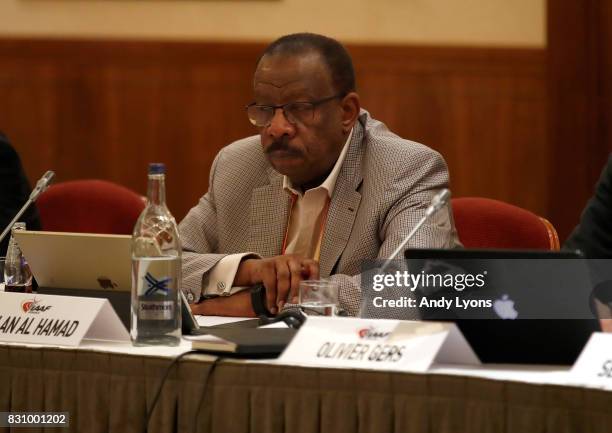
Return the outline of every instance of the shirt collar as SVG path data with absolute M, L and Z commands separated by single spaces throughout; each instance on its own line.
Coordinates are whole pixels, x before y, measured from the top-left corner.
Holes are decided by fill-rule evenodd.
M 329 197 L 331 198 L 341 168 L 347 153 L 348 149 L 353 133 L 353 127 L 349 134 L 342 150 L 332 170 L 328 176 L 319 187 L 313 189 L 324 188 L 327 192 Z M 288 192 L 302 197 L 303 193 L 299 189 L 295 189 L 291 181 L 287 176 L 283 176 L 283 189 Z

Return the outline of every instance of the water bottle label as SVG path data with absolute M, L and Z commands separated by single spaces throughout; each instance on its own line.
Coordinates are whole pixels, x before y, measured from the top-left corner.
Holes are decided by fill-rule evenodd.
M 141 300 L 139 304 L 139 308 L 138 315 L 140 319 L 147 320 L 169 320 L 173 319 L 174 311 L 174 303 L 171 301 L 155 301 Z
M 134 273 L 136 280 L 136 293 L 138 301 L 135 311 L 139 319 L 146 320 L 170 320 L 174 319 L 177 313 L 178 283 L 180 276 L 180 263 L 177 258 L 170 258 L 161 257 L 159 258 L 141 258 L 134 261 L 135 266 Z

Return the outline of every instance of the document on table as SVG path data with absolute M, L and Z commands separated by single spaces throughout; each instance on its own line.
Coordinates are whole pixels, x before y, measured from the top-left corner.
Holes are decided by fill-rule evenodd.
M 214 316 L 196 315 L 195 317 L 197 322 L 199 326 L 204 327 L 214 326 L 219 325 L 233 323 L 247 320 L 251 320 L 254 318 L 246 317 L 236 317 Z

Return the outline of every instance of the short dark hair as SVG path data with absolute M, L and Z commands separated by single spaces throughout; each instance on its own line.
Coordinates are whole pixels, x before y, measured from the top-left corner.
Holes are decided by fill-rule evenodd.
M 340 43 L 334 39 L 321 35 L 310 33 L 296 33 L 281 37 L 273 42 L 267 47 L 258 60 L 256 66 L 258 66 L 262 58 L 268 55 L 287 55 L 291 56 L 310 52 L 314 52 L 320 55 L 330 72 L 333 84 L 337 91 L 343 95 L 356 90 L 356 84 L 354 68 L 351 57 L 345 47 Z

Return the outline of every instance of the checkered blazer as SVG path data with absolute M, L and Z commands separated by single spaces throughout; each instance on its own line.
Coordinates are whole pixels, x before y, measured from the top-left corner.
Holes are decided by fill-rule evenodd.
M 403 139 L 389 131 L 384 124 L 371 118 L 363 109 L 354 128 L 353 135 L 332 196 L 321 245 L 320 260 L 320 275 L 339 281 L 339 305 L 351 315 L 358 315 L 361 301 L 360 268 L 364 260 L 387 258 L 422 217 L 434 194 L 448 185 L 447 165 L 439 153 L 421 144 Z M 262 151 L 259 136 L 252 136 L 235 142 L 223 148 L 215 158 L 210 173 L 209 190 L 191 210 L 179 226 L 183 250 L 183 290 L 192 292 L 198 300 L 209 270 L 225 255 L 250 251 L 268 257 L 280 254 L 288 220 L 290 197 L 282 188 L 282 176 L 271 167 Z M 409 242 L 408 247 L 450 248 L 459 245 L 449 206 L 439 212 L 424 225 Z

